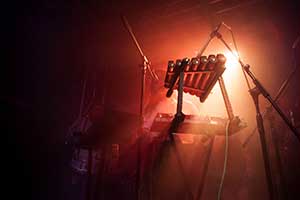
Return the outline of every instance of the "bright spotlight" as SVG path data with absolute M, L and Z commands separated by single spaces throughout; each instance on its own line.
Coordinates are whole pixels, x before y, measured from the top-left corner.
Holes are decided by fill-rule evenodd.
M 226 58 L 226 61 L 225 66 L 228 68 L 226 69 L 237 68 L 238 64 L 239 66 L 238 57 L 238 53 L 235 51 L 234 50 L 232 55 L 232 53 L 228 51 L 229 52 L 225 52 L 224 54 Z

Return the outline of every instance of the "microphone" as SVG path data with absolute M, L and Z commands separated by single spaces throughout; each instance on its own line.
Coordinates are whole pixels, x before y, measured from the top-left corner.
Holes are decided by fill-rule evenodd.
M 155 71 L 152 70 L 150 64 L 150 63 L 145 55 L 142 56 L 144 61 L 144 66 L 146 63 L 146 68 L 147 68 L 152 78 L 156 81 L 160 80 L 159 79 L 158 76 L 155 72 Z

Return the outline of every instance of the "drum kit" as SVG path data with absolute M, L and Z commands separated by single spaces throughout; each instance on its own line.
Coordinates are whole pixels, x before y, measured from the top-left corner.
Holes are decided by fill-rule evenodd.
M 128 188 L 121 194 L 130 199 L 155 199 L 153 187 L 157 183 L 153 179 L 155 170 L 147 165 L 156 166 L 157 159 L 152 159 L 149 165 L 143 157 L 153 151 L 153 146 L 148 148 L 148 153 L 144 154 L 148 145 L 155 141 L 160 145 L 155 146 L 156 156 L 160 157 L 165 154 L 165 149 L 173 149 L 177 156 L 178 165 L 185 177 L 186 173 L 182 168 L 183 163 L 180 159 L 176 145 L 178 141 L 182 144 L 207 143 L 207 151 L 203 164 L 202 173 L 199 177 L 200 182 L 197 192 L 190 191 L 188 181 L 183 179 L 185 191 L 184 198 L 189 199 L 201 199 L 208 171 L 210 158 L 212 154 L 214 141 L 216 136 L 225 137 L 225 156 L 222 175 L 217 197 L 221 199 L 227 164 L 228 144 L 228 138 L 246 127 L 245 123 L 235 116 L 230 102 L 222 75 L 225 70 L 226 57 L 222 54 L 203 56 L 202 54 L 213 38 L 218 38 L 232 52 L 232 50 L 223 38 L 219 30 L 223 25 L 231 31 L 230 27 L 222 22 L 212 31 L 207 42 L 197 56 L 191 59 L 187 58 L 168 61 L 164 82 L 166 90 L 166 98 L 171 97 L 174 90 L 178 90 L 176 114 L 162 113 L 157 113 L 150 130 L 143 129 L 144 117 L 145 75 L 149 73 L 154 81 L 158 81 L 158 77 L 153 70 L 149 61 L 143 52 L 125 16 L 122 16 L 122 20 L 134 42 L 140 54 L 142 60 L 141 69 L 141 86 L 140 109 L 139 115 L 119 111 L 115 109 L 109 109 L 104 105 L 97 105 L 92 101 L 84 104 L 84 96 L 80 105 L 89 105 L 85 113 L 81 107 L 79 117 L 70 128 L 66 142 L 75 149 L 71 160 L 71 167 L 76 176 L 85 176 L 83 184 L 84 199 L 88 200 L 95 199 L 110 199 L 118 189 L 114 188 L 110 193 L 105 185 L 114 177 L 120 183 L 110 187 L 119 187 Z M 269 199 L 273 199 L 276 193 L 272 177 L 262 116 L 258 104 L 258 97 L 261 93 L 271 104 L 299 140 L 297 129 L 284 114 L 276 103 L 289 81 L 286 81 L 274 100 L 250 70 L 250 66 L 244 63 L 237 57 L 245 76 L 256 107 L 258 129 L 260 137 L 269 195 Z M 182 112 L 183 92 L 198 97 L 201 104 L 205 101 L 218 81 L 229 118 L 211 117 L 203 117 L 192 115 L 186 115 Z M 255 87 L 251 89 L 247 76 L 252 80 Z M 86 91 L 83 86 L 83 96 Z M 292 79 L 290 74 L 288 80 Z

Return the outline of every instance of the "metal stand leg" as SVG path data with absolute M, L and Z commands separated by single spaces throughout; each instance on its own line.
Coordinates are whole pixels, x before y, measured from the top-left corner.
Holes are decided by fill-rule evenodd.
M 141 84 L 140 105 L 140 128 L 138 137 L 137 142 L 137 156 L 136 177 L 136 181 L 135 185 L 136 199 L 139 200 L 140 198 L 140 194 L 141 184 L 142 180 L 139 180 L 142 178 L 140 172 L 141 174 L 141 148 L 141 144 L 140 137 L 142 134 L 144 118 L 144 113 L 143 108 L 144 110 L 144 104 L 145 84 L 145 80 L 146 70 L 148 70 L 152 78 L 157 81 L 158 79 L 157 75 L 153 72 L 151 68 L 150 63 L 147 58 L 144 54 L 135 36 L 129 23 L 124 15 L 121 15 L 122 19 L 125 26 L 134 42 L 134 43 L 138 50 L 142 59 L 142 66 L 141 64 L 142 69 L 141 78 Z
M 275 120 L 271 113 L 270 114 L 270 110 L 268 110 L 267 113 L 269 116 L 268 118 L 270 123 L 271 135 L 272 140 L 274 145 L 275 151 L 275 158 L 277 167 L 279 174 L 279 183 L 277 188 L 281 188 L 282 189 L 282 193 L 279 192 L 280 190 L 278 192 L 278 197 L 281 197 L 281 199 L 288 199 L 288 195 L 286 186 L 286 182 L 283 169 L 280 153 L 279 147 L 278 132 L 276 132 L 273 122 Z
M 270 163 L 269 156 L 269 152 L 268 152 L 266 139 L 264 126 L 262 116 L 260 112 L 259 104 L 258 101 L 258 97 L 260 93 L 260 91 L 255 87 L 249 91 L 254 101 L 256 109 L 256 115 L 257 125 L 259 133 L 261 145 L 261 147 L 263 155 L 263 160 L 265 168 L 265 172 L 266 176 L 268 191 L 269 195 L 269 199 L 272 200 L 274 199 L 274 188 L 272 180 L 271 168 Z
M 136 180 L 135 187 L 136 199 L 139 200 L 140 198 L 141 181 L 141 166 L 142 168 L 141 163 L 141 135 L 139 135 L 137 139 L 137 158 L 136 175 Z
M 106 160 L 107 160 L 106 156 L 107 152 L 107 147 L 105 144 L 103 148 L 102 148 L 100 164 L 98 171 L 96 177 L 97 175 L 95 186 L 94 196 L 94 200 L 103 200 L 105 199 L 104 192 L 104 176 L 106 165 Z
M 155 199 L 159 199 L 156 194 L 153 194 L 154 189 L 153 188 L 153 183 L 154 185 L 157 180 L 153 180 L 157 177 L 157 173 L 159 174 L 161 171 L 161 166 L 167 159 L 172 154 L 170 153 L 174 153 L 178 168 L 182 177 L 183 182 L 185 191 L 185 196 L 186 196 L 188 200 L 192 200 L 194 199 L 192 191 L 189 189 L 191 188 L 188 182 L 186 174 L 184 169 L 183 164 L 180 158 L 179 152 L 173 139 L 169 140 L 171 141 L 164 141 L 164 143 L 160 146 L 158 150 L 155 150 L 157 157 L 153 159 L 153 162 L 151 170 L 155 172 L 150 172 L 155 176 L 151 177 L 150 176 L 151 192 L 151 196 L 150 200 L 153 198 Z
M 181 161 L 179 153 L 174 140 L 171 140 L 171 148 L 173 148 L 175 156 L 176 156 L 176 158 L 180 172 L 181 172 L 184 184 L 184 185 L 186 192 L 188 200 L 193 200 L 194 198 L 193 199 L 193 194 L 191 190 L 189 189 L 191 188 L 188 182 L 184 167 L 182 162 Z
M 281 158 L 279 148 L 279 142 L 276 133 L 272 136 L 275 149 L 275 154 L 277 167 L 279 172 L 279 178 L 280 182 L 278 186 L 282 189 L 283 194 L 279 196 L 282 196 L 282 199 L 288 199 L 288 195 L 286 185 L 286 183 L 283 170 Z
M 86 192 L 86 200 L 91 200 L 91 195 L 92 197 L 91 193 L 92 189 L 91 191 L 92 181 L 92 165 L 93 153 L 91 148 L 89 148 L 88 151 L 88 156 L 87 171 L 87 175 Z
M 140 126 L 138 131 L 137 142 L 137 152 L 136 175 L 136 181 L 135 186 L 136 200 L 140 200 L 140 196 L 141 182 L 142 182 L 141 177 L 141 164 L 142 160 L 141 156 L 141 141 L 143 133 L 144 115 L 144 102 L 145 86 L 146 68 L 147 70 L 146 64 L 144 61 L 144 65 L 141 65 L 141 87 L 140 106 Z
M 214 143 L 215 137 L 216 136 L 212 136 L 210 139 L 208 146 L 207 152 L 204 162 L 204 166 L 202 171 L 203 171 L 200 178 L 200 181 L 197 194 L 196 199 L 199 200 L 200 200 L 203 192 L 204 185 L 207 175 L 208 168 L 211 155 Z

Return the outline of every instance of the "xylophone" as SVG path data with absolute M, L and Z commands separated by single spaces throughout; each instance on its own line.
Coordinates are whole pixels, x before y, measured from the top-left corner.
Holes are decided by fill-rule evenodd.
M 207 97 L 220 76 L 221 76 L 225 69 L 226 57 L 222 54 L 217 54 L 217 56 L 213 55 L 209 55 L 208 57 L 204 56 L 192 58 L 184 67 L 184 78 L 183 91 L 192 95 L 195 95 L 199 97 L 201 102 L 204 102 Z M 171 60 L 168 62 L 168 66 L 165 79 L 165 87 L 170 88 L 176 74 L 180 73 L 180 68 L 182 64 L 183 60 L 179 59 L 175 61 Z M 175 84 L 173 89 L 178 89 L 178 79 Z

